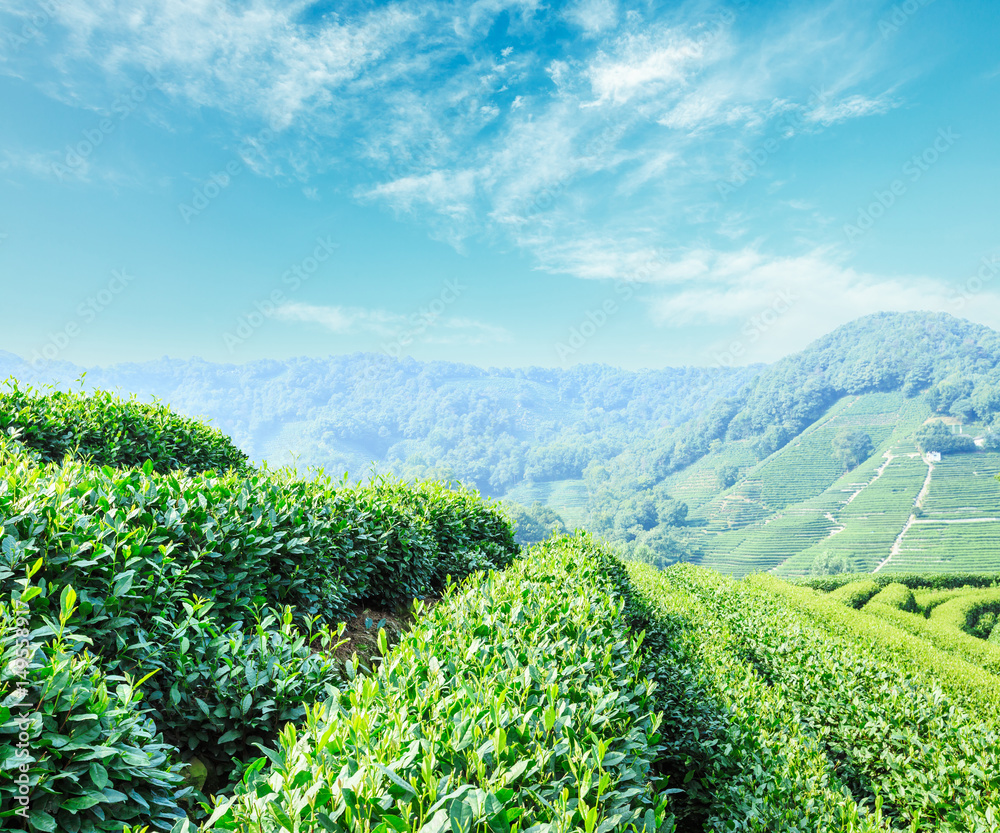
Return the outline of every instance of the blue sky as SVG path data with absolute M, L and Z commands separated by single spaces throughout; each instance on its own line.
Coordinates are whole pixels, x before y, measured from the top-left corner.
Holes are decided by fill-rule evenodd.
M 995 48 L 1000 7 L 984 0 L 807 3 L 755 2 L 628 3 L 600 0 L 576 2 L 250 3 L 136 0 L 127 3 L 0 0 L 0 284 L 4 293 L 0 348 L 26 357 L 98 364 L 173 356 L 231 362 L 366 350 L 495 366 L 613 364 L 631 368 L 772 361 L 844 322 L 878 310 L 937 309 L 1000 328 L 1000 244 L 997 207 L 1000 64 Z

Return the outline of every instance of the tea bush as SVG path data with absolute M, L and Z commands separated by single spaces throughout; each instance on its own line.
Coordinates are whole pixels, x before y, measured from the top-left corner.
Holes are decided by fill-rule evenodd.
M 886 585 L 875 595 L 871 598 L 870 602 L 884 605 L 904 611 L 913 613 L 918 611 L 918 606 L 912 590 L 905 585 L 895 582 Z
M 80 462 L 39 465 L 24 455 L 9 452 L 0 457 L 0 582 L 10 582 L 41 553 L 40 594 L 32 603 L 39 615 L 49 614 L 67 586 L 80 596 L 72 627 L 89 638 L 105 674 L 138 676 L 157 670 L 145 685 L 146 701 L 160 729 L 185 752 L 203 759 L 223 785 L 237 767 L 258 754 L 256 743 L 273 742 L 284 721 L 302 719 L 307 705 L 325 697 L 342 677 L 341 668 L 313 652 L 313 643 L 344 620 L 355 606 L 372 604 L 390 610 L 425 594 L 439 592 L 448 574 L 459 580 L 471 571 L 507 565 L 517 548 L 506 515 L 471 492 L 424 483 L 411 492 L 402 484 L 382 478 L 368 487 L 350 487 L 327 480 L 301 481 L 286 472 L 158 473 L 150 460 L 138 469 L 99 468 Z
M 685 829 L 711 831 L 843 831 L 872 831 L 880 829 L 877 811 L 871 815 L 859 807 L 824 754 L 823 746 L 798 721 L 798 704 L 747 664 L 737 638 L 686 585 L 682 570 L 673 566 L 665 574 L 639 563 L 628 564 L 635 606 L 650 629 L 643 646 L 649 649 L 650 675 L 660 684 L 655 696 L 664 713 L 663 739 L 667 767 L 689 769 L 683 780 L 684 794 L 677 799 L 684 812 Z
M 588 833 L 632 830 L 673 831 L 674 824 L 668 810 L 671 787 L 660 783 L 652 767 L 658 756 L 659 726 L 650 683 L 641 676 L 640 642 L 629 634 L 611 584 L 586 538 L 565 539 L 541 545 L 502 573 L 477 574 L 425 614 L 384 659 L 374 677 L 359 678 L 337 697 L 309 709 L 301 732 L 290 726 L 282 732 L 280 748 L 248 774 L 237 796 L 219 806 L 203 830 L 305 831 L 584 830 Z
M 970 712 L 987 715 L 1000 712 L 1000 679 L 984 667 L 987 643 L 950 628 L 937 628 L 923 617 L 878 604 L 868 605 L 862 612 L 855 612 L 823 595 L 779 581 L 762 578 L 755 579 L 764 589 L 826 631 L 853 644 L 856 650 L 900 669 L 905 673 L 922 675 L 928 686 L 940 686 L 951 700 Z
M 210 470 L 244 469 L 248 459 L 223 433 L 196 420 L 181 417 L 164 406 L 138 402 L 135 397 L 125 400 L 103 390 L 88 394 L 55 391 L 41 392 L 8 379 L 7 390 L 0 390 L 0 434 L 12 438 L 34 453 L 41 462 L 61 462 L 67 454 L 99 466 L 138 467 L 150 460 L 156 472 L 185 468 L 198 472 Z
M 0 645 L 2 649 L 0 680 L 0 759 L 4 776 L 0 778 L 0 817 L 4 817 L 4 830 L 25 829 L 65 833 L 120 832 L 125 824 L 141 823 L 165 831 L 185 816 L 181 804 L 191 790 L 183 786 L 179 767 L 150 717 L 142 709 L 142 695 L 134 681 L 125 676 L 105 674 L 95 656 L 78 650 L 88 640 L 67 627 L 77 603 L 69 587 L 62 595 L 57 621 L 31 630 L 30 600 L 39 587 L 26 588 L 26 580 L 7 602 L 0 603 Z M 22 825 L 8 828 L 11 821 Z
M 951 627 L 981 639 L 987 639 L 996 621 L 996 616 L 1000 609 L 1000 589 L 984 589 L 984 590 L 972 591 L 947 601 L 934 608 L 930 615 L 931 620 L 943 626 Z
M 824 592 L 830 592 L 846 584 L 860 580 L 873 580 L 881 587 L 891 583 L 900 583 L 912 589 L 952 589 L 966 586 L 977 587 L 995 587 L 1000 585 L 1000 577 L 995 573 L 947 573 L 897 573 L 881 572 L 876 574 L 866 573 L 838 574 L 800 579 L 796 580 L 795 584 Z
M 830 592 L 829 597 L 841 602 L 854 609 L 860 609 L 873 597 L 881 591 L 878 583 L 869 579 L 862 579 L 845 584 Z
M 800 721 L 826 745 L 827 753 L 853 794 L 874 802 L 876 792 L 883 797 L 886 815 L 899 824 L 944 831 L 993 829 L 999 816 L 995 798 L 1000 787 L 1000 736 L 995 720 L 996 708 L 968 709 L 951 700 L 930 663 L 910 664 L 890 638 L 879 642 L 824 626 L 823 604 L 843 622 L 864 622 L 868 617 L 823 598 L 807 599 L 808 592 L 766 576 L 755 576 L 741 583 L 720 584 L 720 577 L 691 573 L 698 595 L 738 638 L 738 645 L 763 678 L 795 701 Z M 966 703 L 997 701 L 995 683 L 982 692 L 968 691 Z M 919 622 L 921 617 L 897 612 Z M 788 605 L 786 597 L 800 600 Z

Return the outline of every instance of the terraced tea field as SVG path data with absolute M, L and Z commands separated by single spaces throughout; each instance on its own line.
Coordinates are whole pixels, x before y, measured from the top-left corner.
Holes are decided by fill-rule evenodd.
M 888 572 L 940 571 L 995 572 L 1000 548 L 1000 520 L 975 520 L 970 522 L 918 521 L 911 525 L 902 541 L 899 553 L 893 556 L 883 569 Z
M 980 518 L 1000 518 L 1000 483 L 995 479 L 1000 470 L 1000 454 L 983 452 L 973 456 L 965 455 L 944 458 L 935 464 L 929 491 L 922 503 L 924 517 L 936 519 Z
M 750 440 L 737 440 L 728 442 L 719 450 L 705 457 L 666 480 L 670 492 L 676 499 L 685 501 L 690 506 L 700 506 L 718 496 L 719 488 L 716 471 L 719 467 L 729 465 L 735 466 L 743 474 L 747 473 L 757 465 L 757 459 L 752 450 Z
M 522 484 L 511 490 L 505 495 L 505 499 L 529 506 L 538 501 L 550 507 L 562 517 L 568 529 L 586 528 L 588 516 L 587 502 L 588 494 L 586 484 L 581 479 L 567 479 L 542 483 Z
M 840 400 L 817 424 L 751 470 L 746 480 L 691 514 L 704 520 L 703 535 L 698 539 L 706 553 L 702 565 L 737 575 L 766 570 L 793 575 L 807 573 L 817 555 L 842 553 L 854 569 L 871 570 L 886 556 L 907 520 L 927 469 L 908 437 L 922 422 L 927 411 L 898 394 L 871 394 Z M 876 446 L 875 454 L 847 474 L 832 454 L 832 442 L 838 431 L 848 427 L 866 431 Z

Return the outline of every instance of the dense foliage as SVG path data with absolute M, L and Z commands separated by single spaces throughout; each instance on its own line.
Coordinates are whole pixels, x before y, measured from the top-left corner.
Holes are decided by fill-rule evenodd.
M 842 611 L 839 622 L 802 594 L 816 595 L 769 577 L 751 577 L 740 582 L 684 565 L 646 578 L 647 598 L 681 598 L 671 609 L 698 629 L 701 640 L 728 645 L 743 672 L 766 684 L 761 701 L 775 700 L 786 705 L 780 724 L 787 733 L 797 725 L 822 754 L 814 760 L 817 783 L 839 791 L 839 807 L 850 809 L 856 800 L 862 826 L 870 825 L 864 814 L 880 811 L 895 828 L 952 831 L 991 831 L 1000 819 L 996 798 L 1000 784 L 1000 733 L 995 723 L 996 708 L 968 708 L 950 700 L 942 685 L 965 694 L 966 704 L 995 702 L 998 693 L 995 679 L 984 688 L 967 685 L 965 678 L 934 673 L 942 669 L 928 646 L 923 663 L 912 665 L 904 639 L 872 641 L 863 615 L 833 601 L 819 600 Z M 776 788 L 764 792 L 788 802 L 787 781 L 775 777 Z M 865 829 L 854 825 L 809 822 L 807 829 Z M 817 815 L 822 812 L 822 802 L 809 803 Z M 757 829 L 790 829 L 786 823 Z
M 591 461 L 611 458 L 654 425 L 680 425 L 695 417 L 707 402 L 736 393 L 760 368 L 677 368 L 632 372 L 601 365 L 585 365 L 566 369 L 485 370 L 457 363 L 397 360 L 378 353 L 325 358 L 251 362 L 240 366 L 166 360 L 87 371 L 89 384 L 117 387 L 169 401 L 180 413 L 205 414 L 255 458 L 285 463 L 291 450 L 301 464 L 362 475 L 374 460 L 404 478 L 460 479 L 487 494 L 500 495 L 521 482 L 541 483 L 580 476 Z M 52 367 L 43 381 L 70 382 L 81 370 Z M 34 379 L 37 371 L 0 352 L 0 364 Z
M 877 582 L 866 578 L 852 581 L 842 585 L 830 593 L 830 597 L 834 598 L 855 609 L 859 609 L 863 607 L 880 592 L 881 588 Z M 900 586 L 891 584 L 887 586 Z
M 519 545 L 524 546 L 543 541 L 554 533 L 558 534 L 567 533 L 565 524 L 560 516 L 547 506 L 537 501 L 529 507 L 505 500 L 504 505 L 511 518 L 515 531 L 515 540 Z
M 359 673 L 359 657 L 334 659 L 350 611 L 369 605 L 390 611 L 478 570 L 506 566 L 517 550 L 509 520 L 500 509 L 464 489 L 429 482 L 410 486 L 382 477 L 363 487 L 321 479 L 303 481 L 286 472 L 238 470 L 195 472 L 185 457 L 174 461 L 184 470 L 157 472 L 162 459 L 147 458 L 141 468 L 115 468 L 71 460 L 47 464 L 21 442 L 6 440 L 0 447 L 0 580 L 12 606 L 5 616 L 4 646 L 20 638 L 13 605 L 28 605 L 20 619 L 31 624 L 25 657 L 31 661 L 31 682 L 23 683 L 36 710 L 65 715 L 57 724 L 34 716 L 33 749 L 49 750 L 32 773 L 31 787 L 47 791 L 45 773 L 58 764 L 84 789 L 77 762 L 105 788 L 109 785 L 98 756 L 63 755 L 74 747 L 59 739 L 67 721 L 95 720 L 95 731 L 103 725 L 109 750 L 120 740 L 124 757 L 137 767 L 133 746 L 149 748 L 149 785 L 164 787 L 137 812 L 96 810 L 109 830 L 136 817 L 159 828 L 169 827 L 168 811 L 178 815 L 177 751 L 203 768 L 213 790 L 226 784 L 290 721 L 303 720 L 307 706 L 330 697 L 342 681 Z M 53 804 L 31 806 L 56 818 L 84 809 L 74 787 Z M 59 822 L 61 830 L 94 829 L 77 819 Z M 12 760 L 13 747 L 0 745 L 0 759 Z M 12 696 L 10 673 L 5 674 L 3 697 Z M 22 585 L 29 570 L 35 583 L 27 592 Z M 49 442 L 42 429 L 35 433 L 39 447 Z M 142 676 L 141 694 L 128 686 Z M 101 733 L 86 739 L 101 746 Z M 63 430 L 51 421 L 45 430 Z
M 850 470 L 855 468 L 870 457 L 874 450 L 871 438 L 866 432 L 855 429 L 844 428 L 838 432 L 832 443 L 834 456 L 843 466 L 845 470 Z
M 802 579 L 799 583 L 807 587 L 825 592 L 829 592 L 848 584 L 862 580 L 873 582 L 880 588 L 893 583 L 898 583 L 915 590 L 921 588 L 944 590 L 967 587 L 992 587 L 1000 585 L 1000 576 L 996 573 L 954 573 L 942 572 L 931 574 L 882 573 L 873 574 L 846 574 L 830 575 Z
M 918 447 L 922 452 L 957 453 L 975 451 L 975 444 L 973 438 L 968 435 L 956 433 L 954 429 L 939 419 L 922 426 L 914 438 Z
M 266 768 L 249 774 L 233 802 L 222 804 L 206 829 L 274 832 L 295 830 L 358 831 L 521 830 L 584 831 L 673 831 L 668 788 L 657 793 L 661 781 L 654 772 L 659 734 L 651 683 L 640 677 L 640 642 L 629 634 L 608 571 L 614 560 L 581 537 L 544 543 L 503 573 L 481 574 L 448 594 L 385 656 L 374 677 L 358 679 L 336 697 L 309 710 L 303 730 L 286 729 Z
M 630 612 L 637 626 L 647 631 L 647 671 L 659 685 L 657 697 L 664 714 L 664 767 L 679 772 L 685 789 L 675 804 L 687 830 L 722 831 L 872 831 L 881 828 L 877 804 L 870 813 L 856 801 L 827 758 L 822 743 L 799 720 L 799 704 L 750 663 L 738 629 L 731 627 L 701 595 L 714 595 L 716 588 L 698 588 L 692 582 L 690 568 L 677 566 L 663 573 L 633 561 L 629 567 Z
M 134 396 L 126 401 L 106 391 L 96 391 L 88 395 L 58 391 L 37 391 L 9 379 L 6 390 L 0 389 L 0 432 L 33 450 L 43 462 L 61 461 L 67 453 L 98 466 L 138 467 L 150 460 L 155 471 L 163 472 L 188 467 L 193 471 L 243 469 L 248 457 L 219 431 L 195 420 L 182 417 L 164 406 L 139 402 Z
M 131 679 L 105 673 L 96 658 L 76 649 L 88 639 L 67 626 L 78 605 L 71 590 L 64 591 L 55 617 L 42 624 L 29 615 L 28 601 L 42 589 L 24 577 L 11 597 L 0 601 L 0 661 L 0 755 L 5 775 L 0 780 L 0 813 L 5 816 L 3 830 L 28 829 L 48 832 L 121 831 L 123 823 L 143 821 L 163 830 L 185 815 L 180 805 L 190 790 L 183 787 L 172 747 L 163 741 L 153 721 L 141 711 L 141 694 Z

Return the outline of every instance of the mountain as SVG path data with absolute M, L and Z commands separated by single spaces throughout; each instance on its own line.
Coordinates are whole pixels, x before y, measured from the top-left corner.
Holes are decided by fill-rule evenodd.
M 929 569 L 1000 569 L 1000 528 L 993 527 L 1000 459 L 993 450 L 1000 411 L 1000 334 L 981 325 L 937 313 L 877 313 L 846 324 L 773 365 L 738 368 L 673 368 L 632 372 L 597 364 L 561 369 L 485 369 L 449 362 L 424 363 L 374 354 L 229 365 L 167 359 L 88 370 L 84 386 L 119 389 L 165 400 L 183 415 L 209 418 L 254 459 L 364 477 L 374 468 L 407 477 L 457 478 L 489 494 L 530 507 L 537 502 L 558 513 L 569 527 L 586 527 L 657 564 L 687 559 L 736 573 L 765 569 L 791 575 L 830 569 L 892 570 L 927 561 Z M 41 372 L 19 365 L 30 380 L 70 384 L 84 369 L 63 363 Z M 944 455 L 941 463 L 925 463 L 920 449 L 933 434 Z M 19 364 L 11 354 L 0 354 L 0 371 Z M 946 443 L 941 432 L 962 434 Z
M 318 467 L 363 478 L 373 464 L 408 477 L 429 476 L 458 478 L 489 494 L 499 496 L 518 484 L 579 477 L 592 460 L 612 457 L 651 428 L 681 425 L 696 417 L 706 403 L 737 394 L 762 368 L 672 368 L 633 372 L 600 365 L 577 366 L 571 369 L 485 369 L 449 362 L 426 363 L 362 353 L 345 356 L 229 365 L 167 359 L 87 369 L 84 387 L 133 392 L 143 399 L 160 398 L 186 416 L 208 418 L 254 459 Z M 71 387 L 86 369 L 67 364 L 37 369 L 6 363 L 25 382 Z
M 716 447 L 694 464 L 666 478 L 662 487 L 688 506 L 687 527 L 695 544 L 693 560 L 735 574 L 766 570 L 789 576 L 835 568 L 857 571 L 1000 570 L 1000 457 L 996 435 L 1000 405 L 1000 336 L 993 330 L 945 315 L 882 313 L 854 321 L 761 372 L 738 397 L 725 432 L 719 432 Z M 835 442 L 851 435 L 871 441 L 864 458 L 849 465 L 836 453 Z M 942 460 L 927 458 L 922 451 L 939 451 Z

